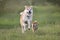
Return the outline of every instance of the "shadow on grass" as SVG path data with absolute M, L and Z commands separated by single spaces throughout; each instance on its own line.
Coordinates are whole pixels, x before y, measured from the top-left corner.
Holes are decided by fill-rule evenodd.
M 15 27 L 15 25 L 4 25 L 0 24 L 0 29 L 10 29 Z
M 35 34 L 39 36 L 44 35 L 46 35 L 46 33 L 42 31 L 37 30 L 39 31 L 35 32 Z
M 60 36 L 60 32 L 55 32 L 57 33 L 52 33 L 55 35 Z
M 60 32 L 59 33 L 58 31 L 57 36 L 60 36 Z
M 51 32 L 52 33 L 47 33 L 43 31 L 39 31 L 38 29 L 38 31 L 34 33 L 39 36 L 50 34 L 48 35 L 55 35 L 60 36 L 60 32 L 53 33 Z

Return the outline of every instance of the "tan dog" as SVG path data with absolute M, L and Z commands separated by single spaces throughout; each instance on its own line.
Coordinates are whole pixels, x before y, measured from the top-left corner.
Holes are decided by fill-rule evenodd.
M 38 25 L 37 21 L 34 21 L 32 24 L 32 31 L 34 32 L 38 29 Z
M 21 16 L 20 16 L 20 23 L 22 28 L 22 33 L 24 33 L 27 29 L 30 29 L 31 23 L 32 22 L 32 16 L 33 16 L 33 9 L 32 9 L 32 6 L 25 6 L 25 10 L 23 12 L 20 13 Z M 27 26 L 27 25 L 29 25 Z M 27 28 L 28 27 L 28 28 Z

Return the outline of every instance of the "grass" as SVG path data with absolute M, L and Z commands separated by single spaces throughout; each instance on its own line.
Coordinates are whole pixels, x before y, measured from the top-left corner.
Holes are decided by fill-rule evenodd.
M 33 21 L 36 20 L 38 21 L 39 25 L 38 26 L 38 30 L 34 33 L 31 31 L 33 30 L 27 31 L 23 34 L 21 33 L 21 29 L 19 23 L 19 12 L 17 11 L 22 8 L 18 8 L 13 10 L 15 12 L 10 12 L 10 10 L 7 11 L 3 13 L 2 14 L 0 17 L 0 40 L 60 40 L 60 8 L 59 7 L 51 6 L 34 6 L 33 10 L 34 8 L 34 12 Z M 20 10 L 20 11 L 21 11 L 22 10 Z M 5 14 L 4 15 L 4 13 L 5 13 Z

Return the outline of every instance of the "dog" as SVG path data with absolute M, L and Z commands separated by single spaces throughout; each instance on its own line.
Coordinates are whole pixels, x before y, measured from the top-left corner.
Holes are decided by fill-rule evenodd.
M 30 27 L 32 24 L 31 25 L 32 21 L 33 15 L 33 10 L 32 6 L 25 6 L 25 10 L 19 14 L 21 15 L 20 18 L 20 22 L 22 29 L 22 33 L 24 33 L 28 28 L 30 31 Z
M 37 21 L 34 21 L 32 24 L 32 31 L 34 32 L 38 29 L 38 25 Z

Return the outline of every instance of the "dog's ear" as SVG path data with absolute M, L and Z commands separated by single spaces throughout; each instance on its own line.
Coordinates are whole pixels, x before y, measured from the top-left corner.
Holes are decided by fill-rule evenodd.
M 27 8 L 26 4 L 24 7 Z

